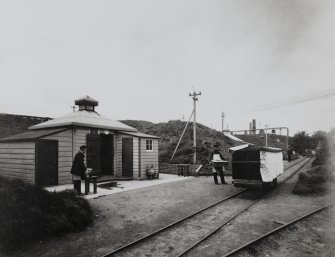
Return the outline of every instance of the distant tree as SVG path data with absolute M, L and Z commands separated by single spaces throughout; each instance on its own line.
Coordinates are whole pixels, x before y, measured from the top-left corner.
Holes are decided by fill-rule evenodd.
M 312 140 L 313 149 L 316 149 L 318 146 L 326 144 L 327 137 L 327 133 L 324 131 L 319 130 L 319 131 L 314 132 L 311 138 Z
M 330 140 L 331 133 L 327 133 L 323 131 L 318 131 L 314 133 L 312 137 L 313 143 L 315 146 L 316 151 L 315 158 L 312 164 L 313 165 L 326 165 L 328 160 L 330 156 L 330 146 L 328 140 L 329 138 Z
M 312 149 L 313 147 L 313 143 L 312 138 L 309 134 L 304 131 L 299 131 L 301 132 L 297 132 L 293 137 L 291 141 L 291 147 L 292 147 L 294 151 L 299 152 L 297 153 L 302 154 L 304 153 L 306 149 Z

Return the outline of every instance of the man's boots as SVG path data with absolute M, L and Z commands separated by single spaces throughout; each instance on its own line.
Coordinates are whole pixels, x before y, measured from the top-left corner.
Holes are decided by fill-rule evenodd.
M 81 194 L 81 180 L 75 180 L 73 181 L 74 185 L 74 190 L 75 190 L 79 193 L 77 194 Z

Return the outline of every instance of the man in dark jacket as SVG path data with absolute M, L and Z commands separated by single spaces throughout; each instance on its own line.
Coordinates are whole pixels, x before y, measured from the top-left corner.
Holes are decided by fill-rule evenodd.
M 292 160 L 293 151 L 292 148 L 289 148 L 287 152 L 288 160 L 288 162 L 291 162 Z
M 81 194 L 81 180 L 86 178 L 85 177 L 86 168 L 85 161 L 86 145 L 81 145 L 80 148 L 79 152 L 76 154 L 73 162 L 71 170 L 71 174 L 73 174 L 74 189 L 80 194 Z
M 224 164 L 227 163 L 219 150 L 219 143 L 215 143 L 217 144 L 214 144 L 214 150 L 211 152 L 210 157 L 210 162 L 212 163 L 213 171 L 213 175 L 215 184 L 219 184 L 218 182 L 217 175 L 218 172 L 221 179 L 221 183 L 224 184 L 226 184 L 223 172 L 224 168 Z

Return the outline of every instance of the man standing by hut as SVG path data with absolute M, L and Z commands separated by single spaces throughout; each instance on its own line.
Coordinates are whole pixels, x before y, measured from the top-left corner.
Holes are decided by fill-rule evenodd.
M 80 148 L 79 152 L 76 154 L 72 165 L 71 172 L 71 173 L 73 176 L 74 189 L 80 194 L 81 194 L 81 180 L 85 179 L 86 166 L 84 161 L 87 147 L 86 145 L 81 145 Z
M 219 184 L 218 181 L 217 176 L 217 174 L 218 172 L 221 179 L 221 183 L 223 184 L 226 184 L 223 172 L 224 168 L 224 163 L 226 163 L 228 162 L 224 160 L 224 158 L 219 150 L 219 143 L 215 143 L 214 145 L 214 149 L 211 153 L 210 158 L 210 162 L 212 163 L 213 169 L 213 175 L 215 184 Z

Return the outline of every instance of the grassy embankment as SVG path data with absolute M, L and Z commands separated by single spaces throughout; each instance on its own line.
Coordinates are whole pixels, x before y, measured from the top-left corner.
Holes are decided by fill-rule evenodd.
M 87 200 L 81 197 L 78 197 L 75 191 L 71 190 L 60 192 L 49 192 L 32 184 L 28 184 L 20 180 L 10 180 L 0 176 L 0 222 L 1 226 L 0 233 L 0 249 L 7 251 L 11 251 L 35 242 L 44 241 L 57 236 L 61 236 L 67 233 L 84 230 L 93 222 L 93 213 Z
M 334 177 L 329 167 L 325 166 L 318 166 L 306 171 L 299 174 L 298 182 L 296 184 L 292 192 L 295 194 L 302 195 L 323 195 L 329 192 L 331 185 L 334 181 Z
M 334 167 L 330 161 L 331 154 L 330 153 L 330 149 L 326 142 L 316 151 L 315 158 L 312 163 L 313 168 L 304 172 L 300 173 L 298 180 L 293 190 L 293 194 L 306 195 L 323 195 L 329 192 L 333 186 L 335 180 L 334 173 Z

